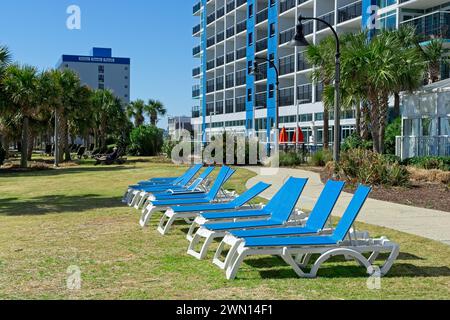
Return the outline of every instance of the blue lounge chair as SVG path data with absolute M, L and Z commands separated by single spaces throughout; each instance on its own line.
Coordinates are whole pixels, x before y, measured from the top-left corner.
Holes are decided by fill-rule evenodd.
M 346 183 L 339 181 L 333 181 L 329 180 L 324 188 L 308 218 L 307 222 L 302 226 L 286 226 L 277 228 L 273 227 L 267 228 L 260 228 L 256 229 L 248 228 L 241 230 L 229 229 L 228 234 L 237 239 L 256 237 L 271 237 L 316 234 L 325 232 L 325 228 L 333 210 Z M 231 246 L 226 259 L 223 263 L 220 259 L 226 246 L 230 245 L 229 240 L 230 242 L 231 237 L 227 237 L 227 241 L 222 241 L 217 250 L 214 258 L 213 263 L 225 270 L 234 254 L 237 250 L 237 248 L 240 243 L 239 241 L 234 241 Z M 205 228 L 209 228 L 207 224 Z
M 131 186 L 129 191 L 132 196 L 129 202 L 129 206 L 134 206 L 137 210 L 142 206 L 145 200 L 145 196 L 149 193 L 165 192 L 169 190 L 180 191 L 186 191 L 188 187 L 189 183 L 198 173 L 202 167 L 198 165 L 189 170 L 187 174 L 182 178 L 174 184 L 160 185 L 152 185 L 148 186 L 144 185 L 139 185 Z
M 227 212 L 213 213 L 203 214 L 196 219 L 195 223 L 201 226 L 190 242 L 188 253 L 198 259 L 205 259 L 209 247 L 215 239 L 226 235 L 226 231 L 230 229 L 260 228 L 278 226 L 282 226 L 287 223 L 294 210 L 300 196 L 308 180 L 297 178 L 290 178 L 285 184 L 263 209 L 258 210 Z M 247 219 L 243 221 L 228 222 L 222 223 L 207 223 L 212 219 L 228 220 Z M 194 251 L 202 238 L 206 238 L 200 252 Z M 262 220 L 248 220 L 258 218 Z M 195 228 L 194 224 L 191 229 Z M 193 236 L 190 232 L 189 236 Z
M 148 186 L 153 185 L 168 185 L 177 184 L 181 183 L 183 179 L 189 176 L 193 177 L 192 173 L 196 174 L 204 166 L 201 164 L 196 164 L 188 169 L 184 174 L 178 177 L 169 178 L 155 178 L 148 180 L 144 181 L 140 181 L 138 184 L 139 186 L 144 185 Z
M 199 214 L 207 212 L 231 210 L 243 209 L 243 206 L 249 203 L 253 199 L 270 187 L 270 185 L 262 182 L 260 182 L 232 201 L 227 203 L 210 204 L 193 206 L 184 206 L 174 207 L 167 210 L 161 219 L 158 230 L 162 235 L 166 235 L 175 221 L 181 219 L 191 219 L 196 218 Z
M 181 206 L 185 206 L 201 204 L 205 204 L 212 203 L 217 197 L 223 185 L 236 171 L 228 167 L 224 166 L 221 169 L 214 183 L 208 193 L 201 198 L 168 200 L 156 201 L 149 202 L 149 204 L 144 209 L 140 221 L 140 226 L 145 227 L 150 219 L 153 213 L 159 211 L 164 211 L 172 207 Z
M 332 257 L 341 255 L 348 259 L 354 259 L 367 269 L 367 272 L 371 275 L 375 274 L 379 276 L 385 275 L 391 268 L 399 253 L 399 246 L 385 238 L 371 239 L 366 236 L 362 239 L 358 239 L 355 233 L 351 234 L 351 229 L 371 190 L 369 187 L 360 186 L 356 192 L 346 211 L 332 234 L 328 235 L 302 236 L 284 236 L 256 238 L 254 237 L 238 239 L 240 243 L 238 247 L 226 269 L 226 279 L 234 279 L 244 259 L 251 255 L 277 255 L 282 257 L 285 262 L 292 266 L 299 277 L 314 278 L 322 264 Z M 380 253 L 389 253 L 389 257 L 380 269 L 374 267 L 373 264 Z M 315 253 L 320 255 L 312 267 L 309 273 L 304 272 L 302 268 L 307 267 L 311 258 Z M 370 253 L 370 257 L 366 258 L 361 254 Z M 227 237 L 236 239 L 233 235 Z

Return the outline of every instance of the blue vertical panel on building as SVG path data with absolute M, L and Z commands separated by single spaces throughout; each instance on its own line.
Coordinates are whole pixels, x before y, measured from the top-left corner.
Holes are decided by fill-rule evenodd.
M 247 45 L 246 43 L 247 49 L 247 69 L 249 64 L 249 63 L 253 63 L 255 54 L 255 45 L 256 37 L 254 33 L 255 29 L 255 9 L 256 7 L 255 0 L 248 0 L 247 3 Z M 246 84 L 246 126 L 247 130 L 252 128 L 254 113 L 254 98 L 250 101 L 248 101 L 248 90 L 252 90 L 252 94 L 254 97 L 254 84 L 255 80 L 253 76 L 248 74 L 248 69 L 247 71 Z M 248 18 L 250 5 L 253 5 L 253 18 Z M 253 36 L 253 42 L 251 46 L 249 46 L 249 36 L 251 33 Z
M 363 30 L 368 30 L 369 36 L 369 38 L 371 38 L 375 35 L 376 31 L 374 27 L 374 25 L 376 17 L 374 16 L 376 13 L 377 4 L 378 0 L 362 0 L 362 26 Z
M 274 61 L 277 66 L 278 56 L 278 6 L 279 0 L 272 7 L 269 0 L 268 21 L 268 33 L 269 37 L 268 42 L 268 59 L 273 53 Z M 277 111 L 276 91 L 271 99 L 269 96 L 269 88 L 272 84 L 276 89 L 276 70 L 268 64 L 267 81 L 267 136 L 270 137 L 270 132 L 272 127 L 272 123 L 275 123 Z M 271 38 L 270 35 L 271 24 L 273 24 L 275 28 L 275 33 Z
M 206 97 L 206 88 L 207 78 L 206 74 L 207 68 L 207 14 L 207 0 L 201 0 L 203 8 L 203 14 L 201 23 L 203 31 L 201 38 L 201 46 L 203 51 L 202 62 L 201 60 L 202 66 L 202 70 L 203 74 L 202 79 L 202 106 L 201 104 L 203 121 L 202 128 L 202 142 L 206 144 L 206 110 L 207 106 Z

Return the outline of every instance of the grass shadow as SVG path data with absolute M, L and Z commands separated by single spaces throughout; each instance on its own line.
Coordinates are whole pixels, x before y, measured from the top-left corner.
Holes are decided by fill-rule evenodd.
M 135 170 L 135 167 L 131 166 L 119 165 L 121 166 L 99 166 L 95 167 L 87 166 L 80 166 L 67 168 L 57 169 L 25 169 L 18 170 L 14 169 L 0 169 L 1 177 L 7 178 L 28 177 L 48 177 L 66 175 L 84 173 L 118 172 L 121 171 Z
M 20 200 L 17 198 L 12 198 L 0 199 L 0 215 L 7 216 L 36 216 L 50 214 L 70 212 L 81 212 L 95 209 L 116 208 L 124 206 L 117 197 L 105 197 L 94 194 L 88 194 L 86 195 L 72 196 L 56 195 L 39 197 L 26 200 Z

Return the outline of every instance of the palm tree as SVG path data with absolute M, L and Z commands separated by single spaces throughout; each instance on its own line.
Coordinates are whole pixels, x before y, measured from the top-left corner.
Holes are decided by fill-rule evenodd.
M 311 65 L 315 66 L 312 76 L 312 80 L 316 82 L 322 82 L 325 91 L 327 86 L 331 85 L 334 79 L 334 75 L 335 71 L 333 70 L 334 66 L 335 38 L 327 37 L 318 44 L 309 46 L 306 52 L 306 58 Z M 329 113 L 335 103 L 328 103 L 324 100 L 324 111 L 323 120 L 324 124 L 323 144 L 324 149 L 329 149 Z
M 30 66 L 11 65 L 6 69 L 3 81 L 4 90 L 8 99 L 22 116 L 21 155 L 21 168 L 27 168 L 28 164 L 28 152 L 29 126 L 30 118 L 39 113 L 39 104 L 37 101 L 37 94 L 39 85 L 37 69 Z
M 0 46 L 0 111 L 1 111 L 0 115 L 4 116 L 7 107 L 6 104 L 6 99 L 4 96 L 2 80 L 4 76 L 5 70 L 11 61 L 11 55 L 9 49 L 5 46 Z M 0 146 L 1 149 L 2 145 L 6 152 L 5 157 L 8 158 L 9 148 L 9 133 L 11 132 L 8 125 L 11 121 L 4 119 L 0 116 L 0 135 L 1 137 Z
M 423 48 L 423 54 L 428 66 L 428 80 L 429 84 L 439 81 L 441 77 L 441 67 L 442 63 L 448 63 L 449 59 L 450 58 L 445 56 L 445 50 L 443 41 L 440 37 L 432 40 Z
M 145 109 L 146 111 L 149 116 L 151 125 L 156 126 L 158 121 L 158 116 L 165 116 L 167 112 L 167 111 L 164 106 L 163 103 L 157 100 L 150 99 L 148 104 Z
M 145 101 L 139 99 L 137 100 L 132 102 L 127 106 L 127 110 L 126 110 L 128 118 L 131 119 L 129 120 L 134 119 L 134 123 L 135 127 L 137 127 L 142 126 L 145 122 L 145 118 L 144 113 L 146 109 Z

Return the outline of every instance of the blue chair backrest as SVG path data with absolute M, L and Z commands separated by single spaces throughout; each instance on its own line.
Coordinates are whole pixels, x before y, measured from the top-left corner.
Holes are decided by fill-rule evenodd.
M 337 226 L 333 234 L 333 239 L 337 242 L 343 241 L 350 230 L 362 208 L 368 197 L 371 191 L 370 187 L 360 185 L 354 194 L 353 198 L 343 216 Z
M 214 165 L 210 167 L 207 167 L 199 177 L 190 185 L 188 189 L 189 191 L 193 191 L 196 190 L 199 185 L 208 178 L 208 177 L 215 169 Z
M 232 170 L 232 169 L 226 166 L 223 166 L 220 171 L 215 181 L 207 195 L 208 200 L 213 200 L 217 195 L 220 190 L 220 189 L 225 182 L 230 176 L 230 170 Z M 231 173 L 234 174 L 234 169 Z
M 317 202 L 312 211 L 306 224 L 306 227 L 312 230 L 322 230 L 325 226 L 334 208 L 345 185 L 345 183 L 340 181 L 333 181 L 329 180 L 325 186 Z
M 307 183 L 308 179 L 299 178 L 295 178 L 291 177 L 277 193 L 269 202 L 265 208 L 265 210 L 272 213 L 271 220 L 283 223 L 287 221 L 292 213 L 304 188 Z
M 179 182 L 175 182 L 175 184 L 177 184 L 183 186 L 187 185 L 202 168 L 204 166 L 201 164 L 197 164 L 187 171 L 183 176 L 179 178 L 180 180 Z
M 260 182 L 242 194 L 230 203 L 232 204 L 236 207 L 240 207 L 244 205 L 256 197 L 271 186 L 272 185 L 262 182 Z

